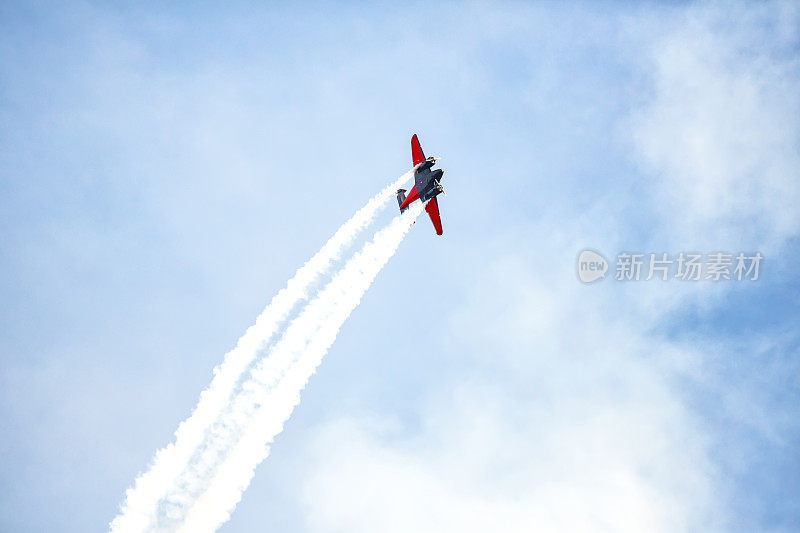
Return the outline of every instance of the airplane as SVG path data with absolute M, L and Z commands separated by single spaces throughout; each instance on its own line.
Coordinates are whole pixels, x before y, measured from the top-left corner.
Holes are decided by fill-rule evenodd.
M 431 168 L 439 158 L 433 157 L 425 158 L 416 133 L 411 140 L 415 184 L 406 198 L 406 189 L 398 189 L 397 198 L 401 214 L 405 211 L 411 203 L 418 199 L 425 204 L 425 208 L 432 222 L 437 235 L 443 235 L 442 226 L 436 196 L 445 192 L 440 182 L 443 175 L 443 170 L 437 169 L 432 171 Z

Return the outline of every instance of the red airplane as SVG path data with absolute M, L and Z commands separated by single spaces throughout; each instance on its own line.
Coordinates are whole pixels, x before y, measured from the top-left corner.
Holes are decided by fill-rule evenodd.
M 405 189 L 399 189 L 396 194 L 401 213 L 405 211 L 411 203 L 418 199 L 424 203 L 428 214 L 438 235 L 443 235 L 441 220 L 436 196 L 445 191 L 440 183 L 443 175 L 443 170 L 439 169 L 431 171 L 431 168 L 439 158 L 431 157 L 425 158 L 416 134 L 414 134 L 411 140 L 415 184 L 407 196 Z

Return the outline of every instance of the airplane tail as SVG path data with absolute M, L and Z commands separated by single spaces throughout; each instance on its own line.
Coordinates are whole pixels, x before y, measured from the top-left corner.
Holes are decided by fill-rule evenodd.
M 400 212 L 402 213 L 408 209 L 408 205 L 404 208 L 402 207 L 404 202 L 406 198 L 406 194 L 405 196 L 406 190 L 404 189 L 398 189 L 396 195 L 397 193 L 397 198 L 398 204 L 400 208 Z

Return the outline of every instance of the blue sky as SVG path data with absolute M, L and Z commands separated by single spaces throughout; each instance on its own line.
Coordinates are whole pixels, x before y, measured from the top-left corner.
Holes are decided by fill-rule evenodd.
M 0 298 L 1 411 L 0 530 L 102 530 L 114 516 L 126 489 L 193 406 L 221 358 L 285 281 L 363 201 L 410 167 L 409 137 L 418 132 L 426 153 L 440 155 L 448 194 L 440 203 L 446 236 L 438 239 L 421 219 L 343 329 L 224 531 L 461 531 L 605 528 L 616 530 L 785 530 L 797 528 L 800 456 L 797 259 L 800 222 L 800 123 L 799 10 L 787 4 L 448 4 L 263 6 L 254 4 L 149 6 L 5 4 L 0 8 Z M 753 283 L 578 283 L 574 257 L 585 246 L 605 252 L 760 251 L 766 256 L 762 278 Z

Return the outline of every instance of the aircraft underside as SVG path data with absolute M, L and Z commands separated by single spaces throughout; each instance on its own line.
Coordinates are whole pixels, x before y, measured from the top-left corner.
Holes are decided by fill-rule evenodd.
M 397 198 L 401 213 L 405 211 L 412 202 L 419 200 L 426 204 L 425 208 L 435 228 L 437 235 L 443 235 L 442 226 L 436 196 L 444 192 L 441 182 L 443 175 L 443 169 L 431 170 L 437 159 L 433 157 L 425 158 L 416 134 L 412 138 L 412 157 L 415 168 L 414 176 L 415 184 L 406 196 L 406 190 L 402 189 L 397 191 Z

